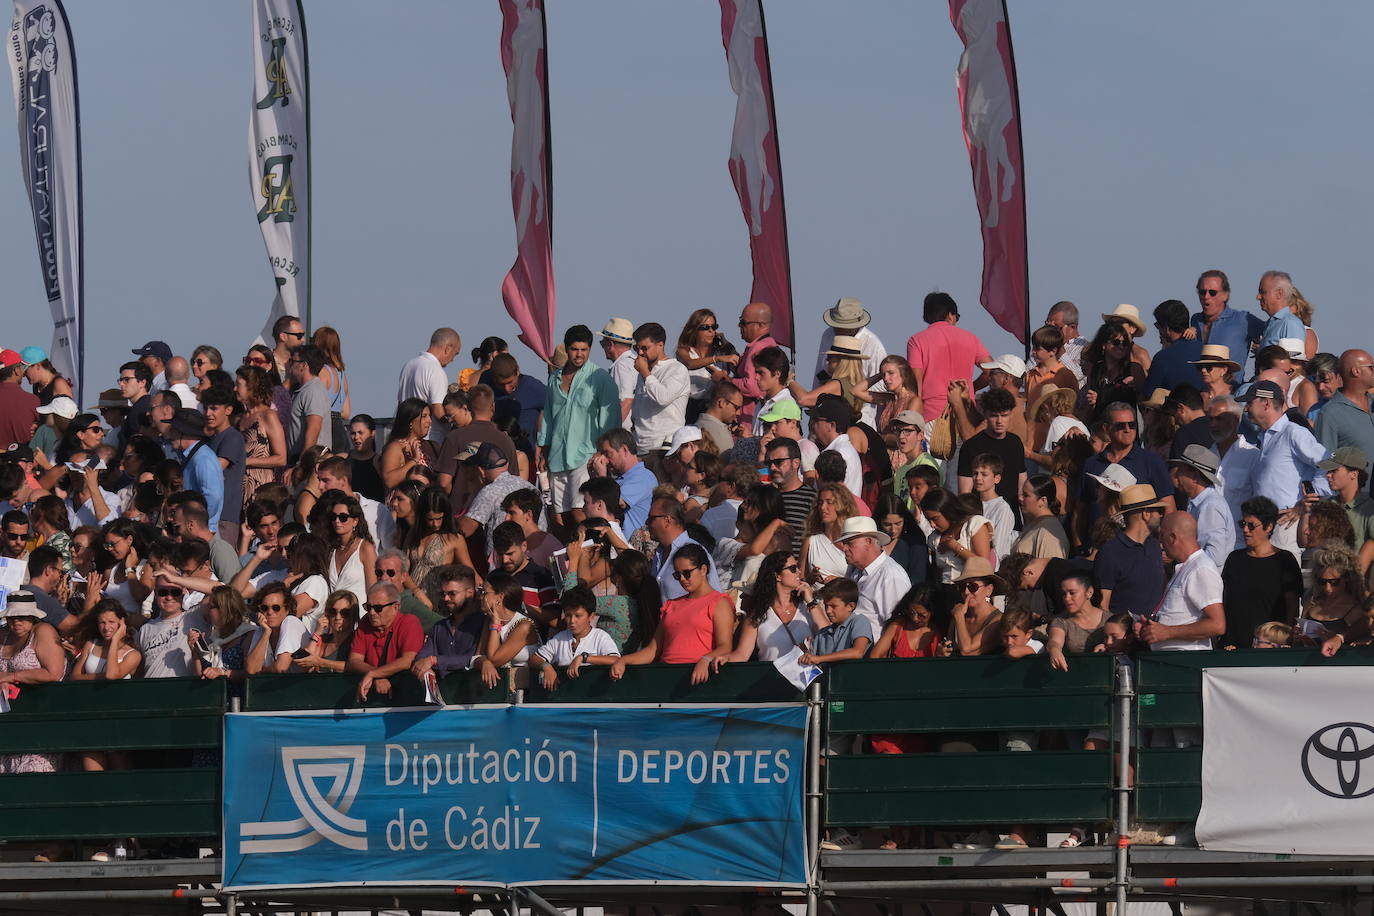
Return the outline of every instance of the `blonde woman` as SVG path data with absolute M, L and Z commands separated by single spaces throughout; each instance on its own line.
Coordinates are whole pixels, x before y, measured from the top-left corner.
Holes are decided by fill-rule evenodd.
M 807 535 L 802 547 L 801 563 L 805 580 L 815 582 L 822 582 L 831 578 L 844 576 L 848 563 L 837 544 L 837 539 L 841 535 L 845 521 L 859 513 L 852 493 L 843 484 L 827 483 L 819 488 L 816 502 L 809 517 L 806 530 Z
M 808 391 L 794 379 L 789 382 L 788 387 L 796 401 L 803 407 L 813 407 L 821 396 L 829 394 L 842 397 L 856 414 L 861 412 L 864 404 L 873 402 L 873 395 L 868 392 L 869 380 L 863 373 L 860 342 L 854 337 L 837 335 L 830 350 L 826 352 L 826 365 L 831 378 L 814 389 Z

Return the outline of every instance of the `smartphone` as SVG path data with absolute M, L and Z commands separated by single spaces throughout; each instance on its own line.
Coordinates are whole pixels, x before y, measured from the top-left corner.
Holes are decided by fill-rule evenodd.
M 1304 496 L 1312 496 L 1316 495 L 1315 486 L 1309 481 L 1303 481 L 1301 485 Z
M 302 648 L 293 652 L 290 656 L 294 659 L 303 659 L 311 654 L 310 650 L 306 648 Z

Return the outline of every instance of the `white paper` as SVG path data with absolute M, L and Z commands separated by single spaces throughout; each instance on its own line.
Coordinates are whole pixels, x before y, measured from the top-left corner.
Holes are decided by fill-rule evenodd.
M 778 673 L 800 690 L 805 690 L 822 672 L 819 667 L 812 665 L 803 665 L 800 660 L 803 653 L 801 648 L 795 647 L 787 653 L 774 660 L 773 663 Z

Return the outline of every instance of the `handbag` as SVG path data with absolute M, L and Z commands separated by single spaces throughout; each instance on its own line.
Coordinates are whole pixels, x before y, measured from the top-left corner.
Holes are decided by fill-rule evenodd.
M 950 406 L 948 402 L 940 415 L 931 423 L 927 438 L 928 450 L 931 455 L 940 460 L 948 460 L 953 456 L 957 442 L 957 436 L 955 426 L 955 420 Z

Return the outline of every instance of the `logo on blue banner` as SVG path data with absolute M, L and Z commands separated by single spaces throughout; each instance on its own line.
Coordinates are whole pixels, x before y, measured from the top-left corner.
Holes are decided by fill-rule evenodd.
M 449 883 L 494 884 L 594 881 L 801 885 L 806 879 L 802 812 L 806 710 L 801 704 L 742 708 L 696 707 L 533 706 L 296 715 L 233 714 L 226 720 L 224 885 L 229 888 L 372 883 Z

